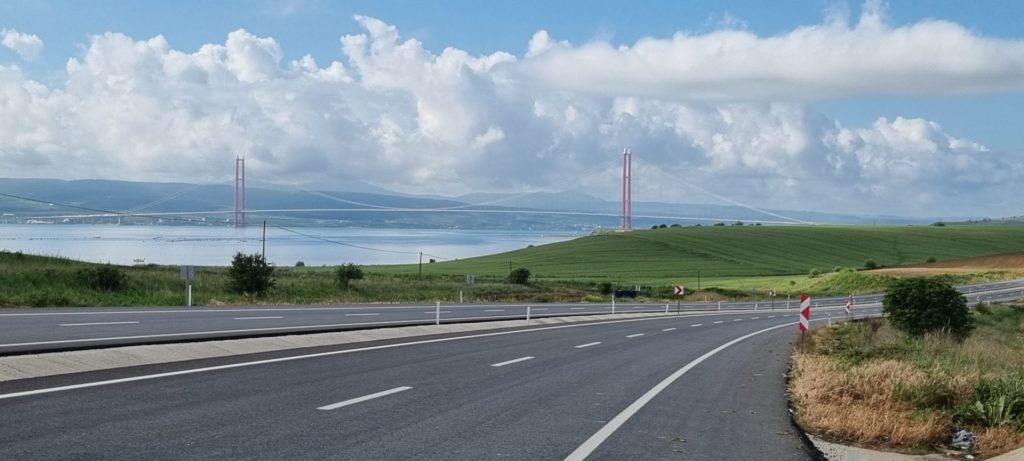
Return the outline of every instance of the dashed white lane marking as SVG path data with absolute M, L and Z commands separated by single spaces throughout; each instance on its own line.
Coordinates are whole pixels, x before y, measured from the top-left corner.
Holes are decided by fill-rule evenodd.
M 350 314 L 345 314 L 345 316 L 377 316 L 381 314 L 379 313 L 354 313 Z
M 672 331 L 678 329 L 673 327 L 674 328 L 668 328 L 662 329 L 663 332 Z
M 716 321 L 712 323 L 716 324 L 720 324 L 724 322 L 722 321 Z
M 496 363 L 491 365 L 493 367 L 499 367 L 507 365 L 525 361 L 530 360 L 534 358 L 533 356 L 527 356 L 503 362 Z
M 548 308 L 532 308 L 532 310 L 539 311 L 545 310 L 544 311 L 548 310 Z
M 566 457 L 564 461 L 583 461 L 619 428 L 661 392 L 686 373 L 701 363 L 723 350 L 737 343 L 759 334 L 780 328 L 793 326 L 792 322 L 760 330 L 732 340 L 708 352 L 687 364 L 660 382 L 648 391 L 617 415 Z
M 584 307 L 572 307 L 569 309 L 574 310 L 580 310 L 587 309 Z
M 698 327 L 704 325 L 700 323 L 696 324 L 692 324 L 689 326 L 694 327 Z
M 760 317 L 752 317 L 749 319 L 753 320 L 760 319 Z
M 232 319 L 237 320 L 252 320 L 273 319 L 280 319 L 284 317 L 282 316 L 261 316 L 259 317 L 237 317 Z
M 643 333 L 636 333 L 638 334 L 627 335 L 626 338 L 632 338 L 646 335 Z
M 89 326 L 112 325 L 140 324 L 140 321 L 121 321 L 117 322 L 100 322 L 82 323 L 78 323 L 58 324 L 62 327 L 83 326 Z
M 646 307 L 644 306 L 635 306 L 632 308 L 637 309 L 643 309 Z
M 574 348 L 580 349 L 589 347 L 601 344 L 601 342 L 590 342 L 592 343 L 588 343 L 580 345 L 574 346 Z
M 425 314 L 435 314 L 438 312 L 436 311 L 424 311 Z M 445 311 L 443 310 L 439 312 L 443 314 L 446 313 L 451 313 L 451 311 Z
M 771 315 L 773 316 L 768 316 L 768 318 L 774 318 L 777 316 Z
M 486 309 L 488 310 L 484 310 L 484 312 L 503 312 L 506 310 L 504 309 Z
M 410 386 L 403 386 L 375 393 L 325 406 L 318 407 L 317 410 L 323 410 L 325 411 L 332 410 L 346 406 L 355 404 L 378 398 L 412 389 Z
M 741 321 L 743 320 L 741 319 L 733 319 L 734 322 Z

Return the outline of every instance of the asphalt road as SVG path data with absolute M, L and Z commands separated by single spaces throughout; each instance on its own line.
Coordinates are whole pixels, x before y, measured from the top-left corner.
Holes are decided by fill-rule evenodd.
M 384 459 L 463 460 L 633 459 L 656 460 L 811 459 L 797 431 L 790 424 L 784 398 L 784 374 L 797 329 L 795 312 L 736 312 L 719 314 L 652 317 L 390 341 L 145 366 L 0 383 L 0 459 Z M 864 307 L 861 314 L 879 311 L 877 307 Z
M 610 303 L 542 304 L 474 304 L 412 305 L 258 306 L 227 308 L 64 308 L 0 309 L 0 355 L 153 343 L 340 330 L 432 323 L 438 319 L 443 323 L 525 318 L 529 309 L 530 317 L 606 314 L 614 311 Z M 729 303 L 685 303 L 677 306 L 681 313 L 740 310 L 772 311 L 798 308 L 798 300 L 777 299 L 764 301 Z M 1011 281 L 961 287 L 970 302 L 1024 299 L 1024 280 Z M 627 303 L 615 303 L 614 312 L 675 312 L 677 304 L 659 305 Z M 814 308 L 842 308 L 848 297 L 813 299 Z M 881 302 L 881 294 L 855 296 L 855 307 Z

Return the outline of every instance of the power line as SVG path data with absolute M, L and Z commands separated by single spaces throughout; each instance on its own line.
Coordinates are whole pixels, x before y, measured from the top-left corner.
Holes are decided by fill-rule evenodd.
M 328 243 L 354 248 L 372 251 L 382 252 L 396 254 L 419 255 L 422 254 L 438 259 L 452 260 L 452 258 L 447 258 L 425 253 L 384 249 L 346 243 L 294 230 L 280 225 L 271 224 L 269 226 L 294 234 Z

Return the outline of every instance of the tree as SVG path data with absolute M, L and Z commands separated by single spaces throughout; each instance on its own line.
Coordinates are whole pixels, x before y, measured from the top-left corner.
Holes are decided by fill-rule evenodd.
M 877 262 L 871 259 L 867 259 L 864 264 L 864 268 L 869 270 L 878 268 L 878 266 Z
M 346 288 L 349 286 L 350 281 L 362 279 L 364 274 L 361 268 L 352 263 L 348 263 L 338 267 L 336 271 L 336 276 L 339 283 Z
M 228 270 L 230 280 L 229 287 L 237 293 L 244 294 L 262 295 L 274 285 L 273 273 L 275 268 L 267 264 L 263 255 L 259 254 L 247 255 L 239 252 L 233 257 L 231 265 Z
M 975 327 L 964 296 L 948 283 L 935 278 L 909 278 L 896 281 L 891 285 L 883 299 L 883 312 L 887 314 L 892 325 L 898 329 L 912 336 L 921 336 L 929 332 L 947 332 L 959 339 L 967 338 Z
M 526 285 L 528 282 L 531 274 L 529 270 L 525 268 L 518 268 L 510 272 L 508 279 L 510 283 L 515 284 Z
M 613 287 L 611 283 L 606 281 L 607 282 L 602 282 L 598 284 L 598 289 L 600 293 L 604 295 L 608 295 L 612 293 L 613 291 Z

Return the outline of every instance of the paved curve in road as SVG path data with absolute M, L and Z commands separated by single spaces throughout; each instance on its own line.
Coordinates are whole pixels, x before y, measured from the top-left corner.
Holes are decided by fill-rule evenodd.
M 437 318 L 444 323 L 524 318 L 529 310 L 532 317 L 612 313 L 612 303 L 553 304 L 498 304 L 414 305 L 246 306 L 234 308 L 126 308 L 122 309 L 66 308 L 0 309 L 0 355 L 152 343 L 327 331 L 432 323 Z M 773 311 L 797 308 L 798 301 L 777 299 L 752 302 L 718 303 L 687 303 L 678 305 L 680 313 L 741 310 Z M 1024 298 L 1024 280 L 1010 281 L 960 287 L 970 302 Z M 614 312 L 676 312 L 677 305 L 617 303 Z M 814 299 L 815 308 L 839 308 L 848 301 L 846 297 Z M 881 294 L 855 296 L 857 307 L 880 302 Z
M 324 347 L 0 382 L 0 459 L 423 459 L 427 460 L 540 459 L 764 459 L 811 460 L 797 431 L 791 425 L 783 396 L 786 364 L 797 329 L 795 312 L 733 312 L 720 314 L 651 317 L 377 342 L 368 344 Z

